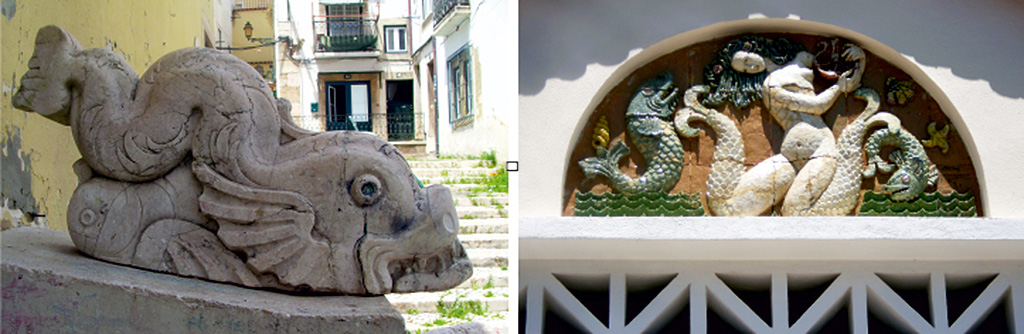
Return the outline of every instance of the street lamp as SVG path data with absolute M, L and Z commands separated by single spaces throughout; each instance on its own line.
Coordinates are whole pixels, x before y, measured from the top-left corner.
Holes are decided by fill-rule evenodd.
M 254 29 L 250 22 L 248 21 L 247 21 L 243 28 L 245 36 L 247 40 L 251 40 L 252 34 Z

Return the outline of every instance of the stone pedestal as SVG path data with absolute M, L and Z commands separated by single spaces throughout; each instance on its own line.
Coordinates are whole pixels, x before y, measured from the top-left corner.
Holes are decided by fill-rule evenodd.
M 297 296 L 151 272 L 99 261 L 85 256 L 74 247 L 67 233 L 37 228 L 19 228 L 2 232 L 2 332 L 7 333 L 223 333 L 227 332 L 250 333 L 278 332 L 293 333 L 404 333 L 404 323 L 400 314 L 382 297 L 322 296 Z

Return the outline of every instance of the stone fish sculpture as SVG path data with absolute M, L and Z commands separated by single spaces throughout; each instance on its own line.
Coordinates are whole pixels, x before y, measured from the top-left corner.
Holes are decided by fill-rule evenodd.
M 276 99 L 258 73 L 248 64 L 228 54 L 207 48 L 186 48 L 161 57 L 140 79 L 122 57 L 107 49 L 83 50 L 78 40 L 57 26 L 40 28 L 33 53 L 12 104 L 19 109 L 33 111 L 69 127 L 83 158 L 73 166 L 81 181 L 69 204 L 68 225 L 74 244 L 87 255 L 112 262 L 181 275 L 248 286 L 283 290 L 362 295 L 451 289 L 471 276 L 473 267 L 457 237 L 458 221 L 450 191 L 439 184 L 422 188 L 399 152 L 385 141 L 371 134 L 344 131 L 320 133 L 304 131 L 290 121 L 288 101 Z

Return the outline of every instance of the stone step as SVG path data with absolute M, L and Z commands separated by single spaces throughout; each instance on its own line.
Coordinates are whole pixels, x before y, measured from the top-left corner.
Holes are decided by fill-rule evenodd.
M 463 283 L 456 287 L 458 289 L 465 289 L 482 288 L 490 284 L 491 287 L 500 288 L 507 288 L 509 283 L 508 270 L 502 270 L 501 268 L 493 267 L 473 267 L 473 275 Z
M 464 194 L 453 197 L 457 206 L 476 206 L 495 207 L 499 206 L 504 207 L 508 206 L 509 200 L 507 194 L 495 193 L 497 194 L 484 195 Z
M 493 289 L 453 289 L 442 292 L 422 292 L 385 295 L 389 302 L 402 314 L 410 314 L 410 310 L 416 310 L 411 313 L 425 314 L 438 312 L 438 302 L 451 303 L 458 301 L 464 303 L 479 303 L 488 312 L 502 312 L 508 310 L 508 288 L 495 288 Z
M 470 176 L 486 176 L 496 171 L 495 168 L 473 167 L 469 168 L 417 168 L 412 170 L 417 177 L 421 179 L 433 177 L 441 177 L 456 178 Z
M 484 182 L 484 176 L 459 176 L 455 177 L 447 176 L 449 177 L 436 176 L 424 177 L 417 175 L 417 177 L 424 185 L 443 184 L 441 185 L 460 184 L 478 184 Z
M 485 234 L 473 234 L 459 235 L 458 238 L 467 249 L 507 249 L 509 241 L 509 234 Z
M 452 160 L 424 159 L 408 159 L 407 161 L 412 169 L 448 168 L 474 168 L 481 164 L 481 160 L 451 159 Z
M 464 219 L 459 221 L 460 230 L 459 234 L 493 233 L 508 233 L 508 218 L 490 218 L 488 219 Z
M 474 268 L 489 267 L 497 268 L 502 267 L 508 267 L 508 249 L 466 249 L 466 251 L 474 267 Z
M 445 184 L 450 190 L 454 195 L 465 195 L 467 194 L 482 193 L 478 191 L 476 193 L 472 190 L 482 187 L 477 184 Z
M 483 191 L 483 186 L 476 184 L 445 184 L 449 189 L 452 193 L 454 197 L 463 196 L 507 196 L 507 193 L 500 193 Z
M 500 209 L 487 207 L 471 206 L 457 206 L 456 211 L 459 215 L 460 220 L 463 219 L 474 219 L 497 218 L 507 218 L 507 209 Z
M 443 186 L 447 186 L 452 193 L 453 196 L 508 196 L 508 193 L 493 193 L 480 191 L 484 185 L 469 183 L 448 183 Z

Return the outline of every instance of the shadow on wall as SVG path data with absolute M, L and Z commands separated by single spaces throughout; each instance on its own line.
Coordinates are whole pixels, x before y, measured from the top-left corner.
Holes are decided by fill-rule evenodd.
M 861 33 L 914 58 L 923 65 L 949 68 L 960 78 L 986 80 L 998 94 L 1013 98 L 1024 98 L 1024 75 L 1019 71 L 1020 65 L 1012 55 L 1024 54 L 1024 20 L 1024 3 L 1011 0 L 987 0 L 967 2 L 948 0 L 894 4 L 889 1 L 819 3 L 815 1 L 788 0 L 745 3 L 721 2 L 684 3 L 671 0 L 646 1 L 642 3 L 610 0 L 568 0 L 562 1 L 520 0 L 519 91 L 521 95 L 535 95 L 543 89 L 548 79 L 574 80 L 583 76 L 589 64 L 612 65 L 625 61 L 630 50 L 644 48 L 681 33 L 720 22 L 743 19 L 754 13 L 761 13 L 769 17 L 782 18 L 795 14 L 803 19 L 839 26 Z

